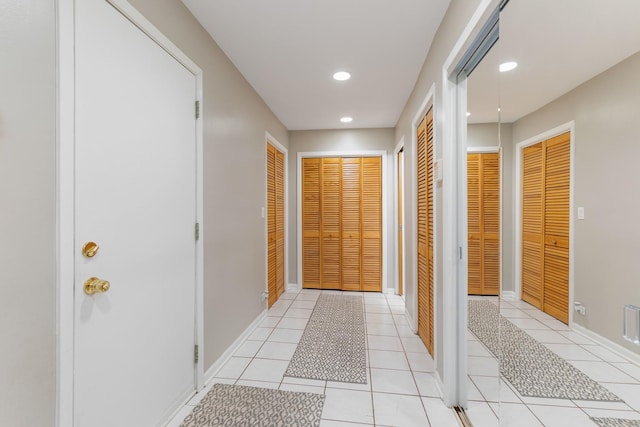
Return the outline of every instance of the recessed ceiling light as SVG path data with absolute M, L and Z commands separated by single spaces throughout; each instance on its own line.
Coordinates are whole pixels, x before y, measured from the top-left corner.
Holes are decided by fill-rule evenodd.
M 466 115 L 468 117 L 472 114 L 469 112 L 467 112 Z
M 343 117 L 339 120 L 343 123 L 348 123 L 353 121 L 352 117 Z
M 340 71 L 333 74 L 333 78 L 338 81 L 343 81 L 347 80 L 351 78 L 351 74 L 345 71 Z
M 510 71 L 514 69 L 518 66 L 517 62 L 509 61 L 511 62 L 507 62 L 500 64 L 499 69 L 500 72 L 505 72 Z

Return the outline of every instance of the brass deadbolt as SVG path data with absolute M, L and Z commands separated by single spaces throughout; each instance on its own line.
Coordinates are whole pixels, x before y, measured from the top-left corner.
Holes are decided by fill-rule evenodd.
M 94 257 L 97 253 L 100 248 L 95 242 L 89 241 L 82 247 L 82 252 L 85 257 L 90 258 Z

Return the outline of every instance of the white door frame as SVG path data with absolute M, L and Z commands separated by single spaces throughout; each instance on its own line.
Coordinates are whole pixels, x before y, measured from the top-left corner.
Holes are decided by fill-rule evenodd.
M 265 244 L 265 291 L 268 295 L 268 204 L 267 155 L 267 144 L 270 144 L 283 153 L 284 157 L 284 175 L 283 179 L 284 185 L 284 205 L 285 221 L 284 228 L 285 232 L 284 247 L 285 256 L 284 263 L 284 281 L 285 291 L 290 290 L 295 290 L 288 283 L 288 256 L 289 252 L 288 235 L 289 218 L 288 207 L 288 150 L 273 135 L 266 131 L 265 134 L 265 158 L 264 162 L 265 168 L 265 203 L 264 212 Z M 266 302 L 268 306 L 268 296 Z
M 402 296 L 404 297 L 406 290 L 405 286 L 406 282 L 405 260 L 406 248 L 404 232 L 405 228 L 405 197 L 404 192 L 405 186 L 402 187 L 402 203 L 403 207 L 402 212 L 402 218 L 399 218 L 398 202 L 399 192 L 399 175 L 398 158 L 400 151 L 404 149 L 404 135 L 397 144 L 394 150 L 394 164 L 393 168 L 394 172 L 394 192 L 395 196 L 394 201 L 394 224 L 393 228 L 394 242 L 394 252 L 395 278 L 397 279 L 399 270 L 401 267 L 402 273 Z M 403 234 L 402 248 L 399 247 L 398 242 L 399 234 L 398 224 L 400 219 L 402 220 Z M 402 260 L 402 266 L 398 261 L 400 248 L 403 254 Z M 403 172 L 406 173 L 405 157 L 403 155 Z M 395 288 L 395 293 L 399 294 L 399 285 L 397 282 Z M 404 181 L 404 173 L 403 174 L 403 183 Z
M 385 243 L 388 235 L 387 202 L 388 196 L 387 173 L 387 151 L 383 150 L 350 150 L 348 151 L 299 152 L 297 155 L 297 211 L 296 215 L 297 223 L 297 276 L 298 286 L 301 290 L 303 286 L 302 279 L 302 158 L 332 157 L 381 157 L 382 179 L 382 274 L 382 293 L 393 292 L 393 289 L 387 289 L 388 257 L 389 245 Z
M 521 300 L 522 258 L 522 217 L 522 151 L 527 147 L 562 134 L 570 131 L 570 205 L 569 210 L 570 214 L 569 229 L 569 299 L 568 297 L 569 326 L 572 327 L 573 323 L 574 289 L 574 255 L 575 251 L 574 238 L 574 216 L 575 208 L 574 187 L 575 177 L 574 173 L 575 163 L 575 121 L 570 121 L 547 131 L 541 133 L 516 144 L 514 152 L 515 170 L 515 197 L 514 222 L 515 226 L 514 247 L 515 254 L 514 261 L 514 284 L 515 300 Z
M 58 66 L 57 119 L 57 210 L 57 276 L 56 280 L 57 296 L 57 317 L 56 321 L 57 343 L 56 372 L 56 425 L 60 427 L 73 426 L 74 384 L 74 304 L 75 249 L 74 245 L 75 227 L 75 195 L 74 191 L 75 175 L 74 165 L 75 143 L 75 0 L 57 0 L 57 38 L 56 53 Z M 204 388 L 204 355 L 203 270 L 203 127 L 201 118 L 196 121 L 196 204 L 196 220 L 200 225 L 200 238 L 196 243 L 196 320 L 196 334 L 194 338 L 199 350 L 199 361 L 195 370 L 195 391 Z M 200 103 L 200 117 L 203 113 L 203 77 L 202 70 L 140 13 L 125 0 L 105 0 L 171 55 L 195 76 L 197 88 L 194 96 Z
M 414 263 L 412 270 L 413 278 L 412 294 L 413 298 L 413 322 L 410 326 L 414 333 L 418 333 L 418 243 L 417 194 L 418 185 L 417 178 L 417 127 L 432 107 L 433 109 L 433 162 L 437 161 L 436 156 L 438 145 L 438 132 L 436 124 L 440 114 L 436 110 L 435 103 L 436 91 L 435 84 L 432 84 L 411 122 L 411 144 L 413 156 L 411 168 L 412 172 L 412 183 L 414 191 L 414 205 L 411 213 L 413 234 L 414 234 L 412 251 Z M 434 267 L 433 272 L 433 325 L 432 323 L 434 346 L 433 363 L 438 366 L 438 350 L 440 345 L 437 332 L 439 327 L 438 316 L 440 308 L 436 297 L 439 293 L 438 256 L 437 246 L 440 238 L 437 228 L 438 220 L 438 209 L 439 203 L 437 193 L 437 178 L 435 174 L 436 167 L 434 163 L 433 190 L 433 234 L 432 238 L 434 243 L 433 260 Z
M 499 153 L 499 201 L 500 205 L 499 212 L 499 228 L 500 232 L 499 247 L 500 259 L 499 282 L 499 296 L 504 299 L 511 299 L 505 297 L 502 286 L 503 282 L 503 273 L 504 263 L 502 255 L 503 253 L 503 210 L 504 206 L 503 191 L 503 170 L 504 164 L 502 146 L 488 146 L 484 147 L 467 147 L 467 153 L 477 153 L 481 154 L 486 153 Z
M 467 243 L 466 184 L 466 158 L 467 140 L 466 127 L 467 81 L 458 82 L 450 79 L 454 70 L 484 24 L 499 4 L 500 0 L 481 0 L 478 6 L 451 51 L 442 67 L 443 105 L 441 113 L 450 120 L 442 120 L 443 132 L 443 182 L 442 186 L 444 215 L 442 220 L 443 232 L 443 336 L 448 338 L 443 341 L 443 397 L 446 405 L 467 407 Z

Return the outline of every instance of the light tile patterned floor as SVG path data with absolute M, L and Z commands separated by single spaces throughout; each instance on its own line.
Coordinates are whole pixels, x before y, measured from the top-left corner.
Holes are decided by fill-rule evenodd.
M 368 383 L 363 385 L 283 377 L 286 368 L 305 327 L 320 291 L 306 290 L 298 293 L 286 293 L 276 302 L 258 329 L 245 341 L 208 386 L 194 397 L 168 426 L 176 427 L 206 393 L 214 383 L 238 384 L 287 390 L 322 393 L 327 396 L 320 427 L 407 426 L 458 427 L 456 415 L 440 401 L 434 373 L 434 363 L 419 338 L 411 332 L 404 315 L 404 300 L 397 295 L 364 293 L 367 340 Z M 522 301 L 502 302 L 501 309 L 503 314 L 548 348 L 567 360 L 622 398 L 625 402 L 591 402 L 523 397 L 506 382 L 497 380 L 497 362 L 481 343 L 469 332 L 469 406 L 467 412 L 475 427 L 512 426 L 595 426 L 589 416 L 640 419 L 640 368 L 570 329 L 565 325 Z
M 624 400 L 625 402 L 600 402 L 522 397 L 507 381 L 498 381 L 495 359 L 472 334 L 468 334 L 469 356 L 469 375 L 473 387 L 470 394 L 469 415 L 474 426 L 561 426 L 597 426 L 588 417 L 608 417 L 630 419 L 640 419 L 640 368 L 580 334 L 572 331 L 564 324 L 523 301 L 504 301 L 500 302 L 501 314 L 524 330 L 531 336 Z M 497 303 L 497 299 L 490 297 L 469 297 L 488 300 Z

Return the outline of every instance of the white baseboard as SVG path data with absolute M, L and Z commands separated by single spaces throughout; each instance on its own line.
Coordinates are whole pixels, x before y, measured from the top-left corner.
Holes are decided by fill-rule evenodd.
M 388 287 L 383 290 L 384 295 L 385 294 L 396 294 L 396 289 L 394 288 L 390 288 Z
M 432 374 L 434 375 L 436 380 L 435 383 L 439 396 L 444 402 L 444 385 L 439 373 L 438 374 L 437 370 Z
M 413 318 L 405 306 L 405 316 L 409 325 L 409 326 L 412 331 L 412 332 L 417 334 L 417 325 Z
M 635 364 L 640 365 L 640 354 L 634 352 L 602 336 L 580 325 L 573 323 L 572 328 L 574 331 L 590 339 L 600 345 Z
M 222 367 L 232 356 L 249 335 L 254 332 L 254 331 L 267 316 L 267 310 L 265 309 L 245 330 L 227 349 L 206 371 L 204 375 L 205 385 L 208 385 Z
M 506 301 L 516 301 L 517 299 L 515 291 L 502 291 L 501 294 L 501 298 Z
M 286 287 L 286 292 L 298 292 L 300 289 L 297 283 L 289 283 Z

